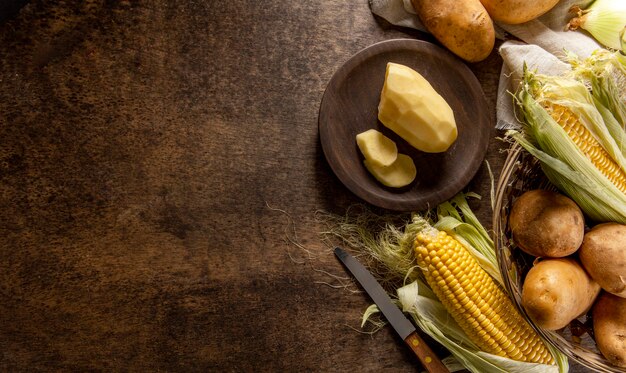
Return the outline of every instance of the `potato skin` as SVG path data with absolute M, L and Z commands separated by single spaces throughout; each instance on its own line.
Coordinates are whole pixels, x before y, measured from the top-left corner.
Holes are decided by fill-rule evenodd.
M 623 298 L 626 298 L 626 225 L 615 223 L 604 223 L 596 226 L 586 233 L 581 247 L 579 250 L 579 258 L 583 266 L 594 280 L 606 291 Z
M 530 21 L 544 14 L 554 7 L 560 0 L 480 0 L 483 5 L 491 17 L 494 21 L 509 24 L 518 24 Z
M 599 350 L 611 364 L 621 367 L 626 367 L 626 299 L 614 295 L 609 293 L 603 292 L 595 303 L 592 310 L 593 320 L 593 326 L 596 343 Z
M 479 0 L 466 0 L 462 1 L 452 0 L 412 0 L 412 5 L 421 21 L 429 32 L 447 48 L 455 54 L 468 62 L 477 62 L 486 59 L 493 49 L 495 41 L 495 32 L 493 23 L 486 10 Z
M 530 269 L 523 283 L 521 303 L 528 315 L 538 326 L 550 330 L 557 330 L 563 328 L 590 308 L 600 291 L 599 285 L 593 281 L 578 262 L 572 258 L 551 258 L 541 260 Z
M 584 217 L 581 210 L 574 201 L 564 195 L 551 191 L 538 189 L 524 192 L 513 204 L 509 217 L 509 222 L 514 242 L 525 252 L 534 256 L 547 257 L 565 257 L 575 252 L 581 245 L 584 235 Z

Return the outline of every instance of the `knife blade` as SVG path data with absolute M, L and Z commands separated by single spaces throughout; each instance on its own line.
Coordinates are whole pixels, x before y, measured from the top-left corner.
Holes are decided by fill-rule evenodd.
M 371 298 L 394 329 L 415 354 L 424 368 L 429 372 L 434 373 L 444 373 L 449 371 L 437 356 L 419 335 L 416 328 L 413 324 L 392 301 L 383 288 L 373 276 L 358 260 L 341 248 L 337 247 L 333 250 L 337 257 L 355 278 Z

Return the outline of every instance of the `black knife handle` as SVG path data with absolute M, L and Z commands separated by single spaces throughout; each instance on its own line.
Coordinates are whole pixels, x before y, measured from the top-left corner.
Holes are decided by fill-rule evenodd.
M 449 373 L 449 371 L 443 363 L 419 335 L 415 332 L 412 332 L 405 340 L 406 343 L 416 355 L 425 369 L 431 373 Z

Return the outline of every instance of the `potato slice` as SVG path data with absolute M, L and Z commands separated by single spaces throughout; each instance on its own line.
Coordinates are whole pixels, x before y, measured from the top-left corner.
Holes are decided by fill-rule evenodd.
M 411 183 L 416 178 L 416 167 L 411 157 L 407 155 L 399 153 L 395 162 L 388 166 L 378 166 L 369 162 L 366 158 L 364 161 L 364 165 L 375 178 L 385 186 L 397 188 L 403 187 Z
M 356 138 L 357 145 L 367 161 L 371 164 L 377 166 L 388 166 L 395 162 L 398 155 L 396 143 L 380 132 L 374 129 L 370 129 L 357 135 Z

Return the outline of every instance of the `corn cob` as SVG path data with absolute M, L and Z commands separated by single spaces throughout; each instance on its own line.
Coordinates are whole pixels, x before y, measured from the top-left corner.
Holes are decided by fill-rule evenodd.
M 483 351 L 520 361 L 548 364 L 555 364 L 554 360 L 550 352 L 541 339 L 517 311 L 509 298 L 501 288 L 480 266 L 477 261 L 462 244 L 445 232 L 434 229 L 424 230 L 416 236 L 415 249 L 417 264 L 422 270 L 428 284 L 451 315 L 472 341 Z
M 553 103 L 544 103 L 543 107 L 554 120 L 558 124 L 563 128 L 576 145 L 583 153 L 600 171 L 605 176 L 622 192 L 626 194 L 626 172 L 621 168 L 615 162 L 590 132 L 577 118 L 569 108 Z

